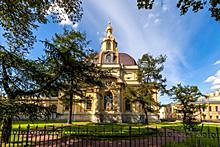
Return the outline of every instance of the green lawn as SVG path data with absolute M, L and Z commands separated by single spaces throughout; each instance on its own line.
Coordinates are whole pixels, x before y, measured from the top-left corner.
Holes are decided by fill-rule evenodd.
M 158 131 L 157 129 L 173 129 L 180 132 L 184 132 L 183 126 L 181 122 L 171 123 L 167 122 L 157 123 L 150 123 L 149 127 L 144 124 L 138 123 L 131 123 L 133 124 L 125 123 L 102 123 L 80 122 L 75 122 L 71 125 L 67 125 L 66 122 L 59 121 L 53 122 L 50 121 L 46 122 L 40 121 L 32 123 L 30 122 L 21 121 L 19 122 L 13 122 L 13 130 L 18 130 L 19 128 L 23 131 L 27 129 L 28 123 L 30 126 L 30 130 L 43 130 L 44 127 L 51 131 L 48 132 L 52 134 L 55 133 L 51 130 L 55 129 L 58 136 L 73 136 L 81 138 L 86 137 L 86 138 L 101 139 L 129 139 L 130 137 L 135 138 L 143 138 L 149 136 L 155 135 Z M 200 136 L 192 137 L 183 141 L 179 143 L 173 142 L 170 143 L 169 146 L 190 146 L 194 144 L 206 146 L 213 145 L 211 146 L 216 146 L 219 141 L 216 136 L 212 137 L 213 134 L 217 134 L 217 131 L 220 132 L 220 124 L 204 124 L 199 126 Z M 22 141 L 22 136 L 11 135 L 11 141 Z M 23 137 L 23 142 L 27 139 Z
M 25 142 L 26 138 L 27 137 L 21 136 L 22 132 L 26 133 L 27 127 L 29 124 L 30 126 L 30 131 L 40 131 L 44 132 L 44 128 L 45 128 L 50 131 L 46 132 L 51 135 L 54 134 L 64 137 L 65 136 L 71 136 L 81 138 L 105 139 L 129 139 L 130 137 L 134 138 L 148 136 L 156 133 L 158 131 L 154 128 L 148 128 L 145 126 L 147 125 L 134 123 L 135 124 L 121 123 L 102 123 L 80 122 L 73 122 L 72 125 L 67 125 L 66 122 L 38 122 L 32 123 L 26 122 L 22 121 L 24 122 L 14 122 L 13 125 L 13 129 L 11 137 L 11 141 L 14 142 Z M 22 131 L 18 136 L 18 130 Z
M 54 126 L 55 128 L 58 127 L 66 126 L 67 125 L 66 121 L 41 121 L 33 122 L 23 121 L 19 121 L 17 122 L 13 122 L 13 127 L 11 128 L 15 129 L 19 129 L 19 126 L 21 130 L 26 130 L 28 125 L 30 126 L 30 129 L 42 128 L 46 127 L 46 128 L 50 127 L 50 128 Z M 86 125 L 90 123 L 91 122 L 73 122 L 72 125 Z
M 172 142 L 166 146 L 173 147 L 183 147 L 188 146 L 186 147 L 203 146 L 208 147 L 219 146 L 220 142 L 219 138 L 220 134 L 220 124 L 216 124 L 205 123 L 198 125 L 197 133 L 193 132 L 196 134 L 191 134 L 189 138 L 184 140 L 180 142 Z M 174 130 L 180 132 L 185 132 L 184 129 L 183 124 L 181 123 L 161 123 L 159 124 L 154 124 L 152 125 L 157 125 L 158 127 Z M 188 133 L 190 133 L 189 131 Z
M 90 123 L 86 125 L 77 125 L 67 126 L 62 129 L 63 130 L 68 134 L 72 135 L 76 135 L 78 137 L 82 137 L 99 138 L 103 138 L 101 139 L 108 138 L 115 138 L 119 139 L 121 138 L 138 137 L 142 137 L 151 135 L 156 133 L 158 131 L 154 128 L 149 128 L 142 124 L 128 124 L 124 123 L 118 124 L 100 124 Z

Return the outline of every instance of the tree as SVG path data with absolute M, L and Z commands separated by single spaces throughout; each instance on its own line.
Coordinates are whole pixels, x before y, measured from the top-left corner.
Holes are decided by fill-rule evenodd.
M 37 114 L 43 112 L 47 112 L 49 115 L 49 109 L 43 107 L 37 104 L 38 103 L 32 104 L 24 101 L 24 97 L 38 97 L 44 92 L 46 92 L 46 90 L 53 81 L 55 79 L 49 71 L 43 67 L 43 63 L 39 60 L 38 61 L 34 61 L 30 59 L 26 59 L 22 56 L 12 52 L 10 52 L 1 47 L 0 52 L 0 84 L 1 92 L 3 96 L 0 102 L 0 118 L 2 118 L 2 137 L 4 142 L 8 142 L 10 135 L 12 127 L 12 119 L 19 116 L 23 115 L 27 117 L 32 120 L 37 118 Z M 34 109 L 34 105 L 36 106 Z
M 160 91 L 162 95 L 165 91 L 166 92 L 165 86 L 166 79 L 162 76 L 161 72 L 163 71 L 164 67 L 163 65 L 166 60 L 166 56 L 161 55 L 157 57 L 153 57 L 153 56 L 148 54 L 144 54 L 141 59 L 138 60 L 138 65 L 139 69 L 138 74 L 138 80 L 139 78 L 140 85 L 137 87 L 128 86 L 126 89 L 126 97 L 132 102 L 139 102 L 142 106 L 142 108 L 145 114 L 145 123 L 148 124 L 148 112 L 155 113 L 159 112 L 158 111 L 159 105 L 160 105 L 157 100 L 157 95 Z
M 209 5 L 209 10 L 211 13 L 211 17 L 214 17 L 216 21 L 220 21 L 220 0 L 178 0 L 177 5 L 177 6 L 180 10 L 181 15 L 185 15 L 191 7 L 192 11 L 197 12 L 202 9 L 207 5 Z M 138 9 L 152 9 L 155 2 L 155 0 L 137 0 L 137 5 Z M 164 0 L 160 0 L 162 1 Z
M 47 92 L 48 88 L 52 88 L 52 82 L 58 78 L 54 76 L 58 70 L 52 73 L 46 68 L 44 68 L 46 63 L 44 61 L 27 59 L 27 55 L 36 40 L 36 36 L 32 32 L 37 29 L 39 24 L 45 24 L 49 22 L 49 18 L 48 15 L 52 16 L 54 22 L 59 22 L 65 19 L 66 14 L 70 20 L 75 23 L 81 19 L 82 15 L 81 0 L 50 0 L 52 1 L 44 0 L 37 0 L 33 1 L 27 0 L 0 0 L 0 26 L 3 30 L 3 36 L 6 40 L 5 41 L 4 46 L 0 46 L 0 84 L 1 92 L 5 97 L 0 101 L 1 109 L 0 117 L 3 121 L 2 136 L 4 142 L 8 142 L 12 126 L 12 118 L 22 115 L 28 115 L 30 119 L 35 118 L 37 113 L 42 112 L 49 112 L 45 108 L 38 105 L 29 104 L 24 102 L 23 99 L 26 96 L 34 96 L 38 97 L 43 93 Z
M 181 84 L 176 84 L 178 85 L 174 86 L 170 89 L 170 93 L 173 97 L 174 101 L 176 101 L 179 106 L 177 110 L 177 113 L 181 113 L 183 116 L 182 118 L 185 130 L 190 129 L 194 129 L 197 123 L 195 118 L 204 106 L 200 104 L 195 104 L 195 103 L 199 97 L 203 96 L 199 90 L 197 86 L 192 86 L 186 85 L 188 86 L 184 86 Z
M 9 48 L 14 51 L 24 52 L 24 51 L 28 52 L 33 45 L 36 40 L 36 36 L 33 34 L 33 30 L 37 29 L 39 24 L 45 24 L 49 22 L 49 18 L 48 15 L 52 17 L 54 22 L 60 22 L 66 19 L 65 15 L 67 15 L 69 20 L 75 23 L 81 19 L 82 15 L 81 0 L 33 0 L 35 1 L 29 0 L 0 0 L 0 25 L 4 31 L 3 36 L 5 37 Z
M 149 123 L 148 118 L 148 113 L 157 113 L 159 112 L 159 108 L 160 104 L 154 99 L 156 99 L 155 97 L 157 94 L 157 87 L 154 86 L 156 85 L 152 85 L 145 83 L 143 84 L 141 84 L 137 87 L 127 86 L 126 89 L 126 99 L 129 100 L 130 103 L 134 103 L 136 102 L 140 103 L 143 111 L 144 111 L 145 117 L 145 122 L 148 126 Z
M 72 122 L 72 108 L 73 102 L 76 102 L 80 100 L 85 100 L 86 96 L 85 94 L 88 87 L 99 86 L 103 86 L 102 81 L 106 77 L 106 72 L 102 71 L 102 69 L 96 66 L 92 61 L 92 55 L 93 51 L 88 49 L 87 48 L 88 41 L 87 43 L 85 36 L 79 32 L 72 30 L 73 31 L 64 30 L 64 34 L 60 35 L 56 34 L 51 43 L 47 41 L 45 43 L 47 47 L 46 52 L 47 57 L 46 57 L 48 61 L 50 66 L 47 68 L 54 70 L 54 71 L 59 70 L 58 77 L 59 77 L 53 84 L 57 86 L 57 89 L 63 93 L 62 100 L 67 102 L 69 107 L 69 112 L 68 123 L 71 124 Z M 77 96 L 83 98 L 81 99 L 76 98 Z

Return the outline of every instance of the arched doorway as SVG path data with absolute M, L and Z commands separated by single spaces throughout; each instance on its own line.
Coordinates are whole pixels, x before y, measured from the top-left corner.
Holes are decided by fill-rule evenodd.
M 105 92 L 104 97 L 104 110 L 109 111 L 113 109 L 113 96 L 111 92 L 109 91 L 107 92 Z

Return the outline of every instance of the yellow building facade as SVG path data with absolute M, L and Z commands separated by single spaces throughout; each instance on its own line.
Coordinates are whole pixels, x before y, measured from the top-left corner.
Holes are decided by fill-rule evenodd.
M 205 97 L 200 97 L 195 103 L 194 101 L 195 106 L 197 104 L 205 104 L 206 107 L 205 108 L 201 108 L 201 113 L 199 113 L 195 114 L 197 120 L 210 121 L 216 121 L 220 120 L 220 94 L 219 90 L 214 91 L 216 92 L 212 92 L 205 95 Z M 174 119 L 181 120 L 182 119 L 182 115 L 178 113 L 176 113 L 176 111 L 178 108 L 179 110 L 180 104 L 176 103 L 171 103 L 166 105 L 164 111 L 163 109 L 164 116 L 165 114 L 165 119 L 172 120 L 170 119 Z
M 135 60 L 129 55 L 125 53 L 120 53 L 118 48 L 118 44 L 113 34 L 113 29 L 110 23 L 109 23 L 106 29 L 106 34 L 101 43 L 101 48 L 99 53 L 95 58 L 95 63 L 99 66 L 104 69 L 110 69 L 110 71 L 112 76 L 106 82 L 106 89 L 97 88 L 99 87 L 88 88 L 86 94 L 90 99 L 86 101 L 80 101 L 80 97 L 78 102 L 73 104 L 73 121 L 81 121 L 104 122 L 143 122 L 145 117 L 143 112 L 139 103 L 130 103 L 129 100 L 126 100 L 124 95 L 125 85 L 135 86 L 139 86 L 139 83 L 137 79 L 137 75 L 138 67 Z M 61 102 L 57 100 L 57 113 L 63 114 L 57 119 L 66 119 L 68 115 L 68 108 L 61 104 Z M 158 114 L 149 114 L 149 120 L 156 121 L 158 120 Z M 158 102 L 159 98 L 156 93 L 155 98 Z
M 214 91 L 216 92 L 212 92 L 208 94 L 207 93 L 205 98 L 202 98 L 198 99 L 197 103 L 202 103 L 206 104 L 206 108 L 202 110 L 203 114 L 202 116 L 201 116 L 203 120 L 212 120 L 210 121 L 219 120 L 220 118 L 220 94 L 219 90 Z

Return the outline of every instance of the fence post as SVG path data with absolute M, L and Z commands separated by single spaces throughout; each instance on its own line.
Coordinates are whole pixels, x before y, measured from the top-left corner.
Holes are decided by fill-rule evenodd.
M 156 125 L 156 147 L 158 147 L 158 129 Z M 152 142 L 152 144 L 153 144 L 153 143 Z
M 132 127 L 130 125 L 129 127 L 129 147 L 131 147 L 132 136 L 131 131 L 132 131 Z
M 164 129 L 164 133 L 165 137 L 164 135 L 165 139 L 165 147 L 166 145 L 166 141 L 167 143 L 166 136 L 166 126 Z
M 44 134 L 43 146 L 45 146 L 46 139 L 46 135 L 50 133 L 47 132 L 46 134 L 47 129 L 46 126 L 46 124 L 44 125 L 43 136 Z M 49 139 L 48 138 L 48 140 L 49 140 Z
M 210 138 L 210 129 L 208 125 L 208 138 Z
M 28 147 L 29 146 L 28 141 L 30 128 L 30 125 L 28 124 L 26 132 L 26 143 L 24 147 Z
M 218 147 L 220 145 L 219 141 L 219 137 L 218 128 L 216 125 L 216 131 L 218 143 Z

